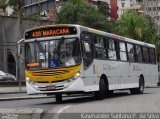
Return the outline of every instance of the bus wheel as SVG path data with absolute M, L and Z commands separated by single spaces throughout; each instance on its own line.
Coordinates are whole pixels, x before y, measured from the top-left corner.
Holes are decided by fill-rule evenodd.
M 139 82 L 139 87 L 138 88 L 134 88 L 130 89 L 131 94 L 142 94 L 144 91 L 144 81 L 143 77 L 140 77 Z
M 99 84 L 99 91 L 94 92 L 94 94 L 95 98 L 100 100 L 104 99 L 105 95 L 105 83 L 103 78 L 101 78 Z
M 56 103 L 57 102 L 62 102 L 62 94 L 58 93 L 59 94 L 55 94 Z

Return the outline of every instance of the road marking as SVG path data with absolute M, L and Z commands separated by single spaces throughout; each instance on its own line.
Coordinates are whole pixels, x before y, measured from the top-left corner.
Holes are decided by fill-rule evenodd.
M 72 106 L 73 105 L 69 105 L 67 106 L 66 106 L 58 110 L 55 114 L 53 118 L 54 119 L 59 119 L 59 115 L 66 109 Z

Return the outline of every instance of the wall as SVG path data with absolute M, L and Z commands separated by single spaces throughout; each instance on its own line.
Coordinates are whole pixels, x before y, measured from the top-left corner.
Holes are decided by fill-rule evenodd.
M 20 19 L 16 17 L 0 16 L 0 70 L 4 71 L 5 72 L 9 72 L 15 75 L 20 78 L 24 79 L 24 61 L 18 58 L 17 55 L 17 42 L 21 39 L 22 39 L 24 31 L 33 27 L 39 26 L 41 25 L 54 24 L 54 22 L 52 21 L 35 20 L 31 20 L 25 19 L 21 20 L 21 22 L 20 23 Z

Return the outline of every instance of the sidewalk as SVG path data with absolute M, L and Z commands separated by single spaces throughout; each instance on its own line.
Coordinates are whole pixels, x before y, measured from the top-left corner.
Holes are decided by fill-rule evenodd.
M 26 93 L 26 87 L 25 86 L 21 87 L 21 90 L 20 87 L 16 86 L 18 87 L 0 87 L 0 94 L 9 94 L 22 93 Z
M 26 91 L 26 87 L 23 86 L 20 91 L 20 87 L 0 87 L 0 101 L 4 101 L 17 100 L 32 99 L 45 98 L 52 97 L 54 96 L 49 96 L 41 94 L 42 95 L 27 95 Z

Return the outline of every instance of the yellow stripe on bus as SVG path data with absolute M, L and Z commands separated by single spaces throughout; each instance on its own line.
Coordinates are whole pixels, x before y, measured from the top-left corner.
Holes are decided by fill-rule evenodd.
M 30 71 L 26 70 L 26 77 L 27 77 L 31 80 L 37 82 L 48 82 L 50 83 L 55 81 L 59 81 L 71 78 L 72 77 L 79 71 L 80 71 L 81 65 L 77 65 L 79 66 L 75 66 L 66 68 L 52 69 L 42 70 Z

